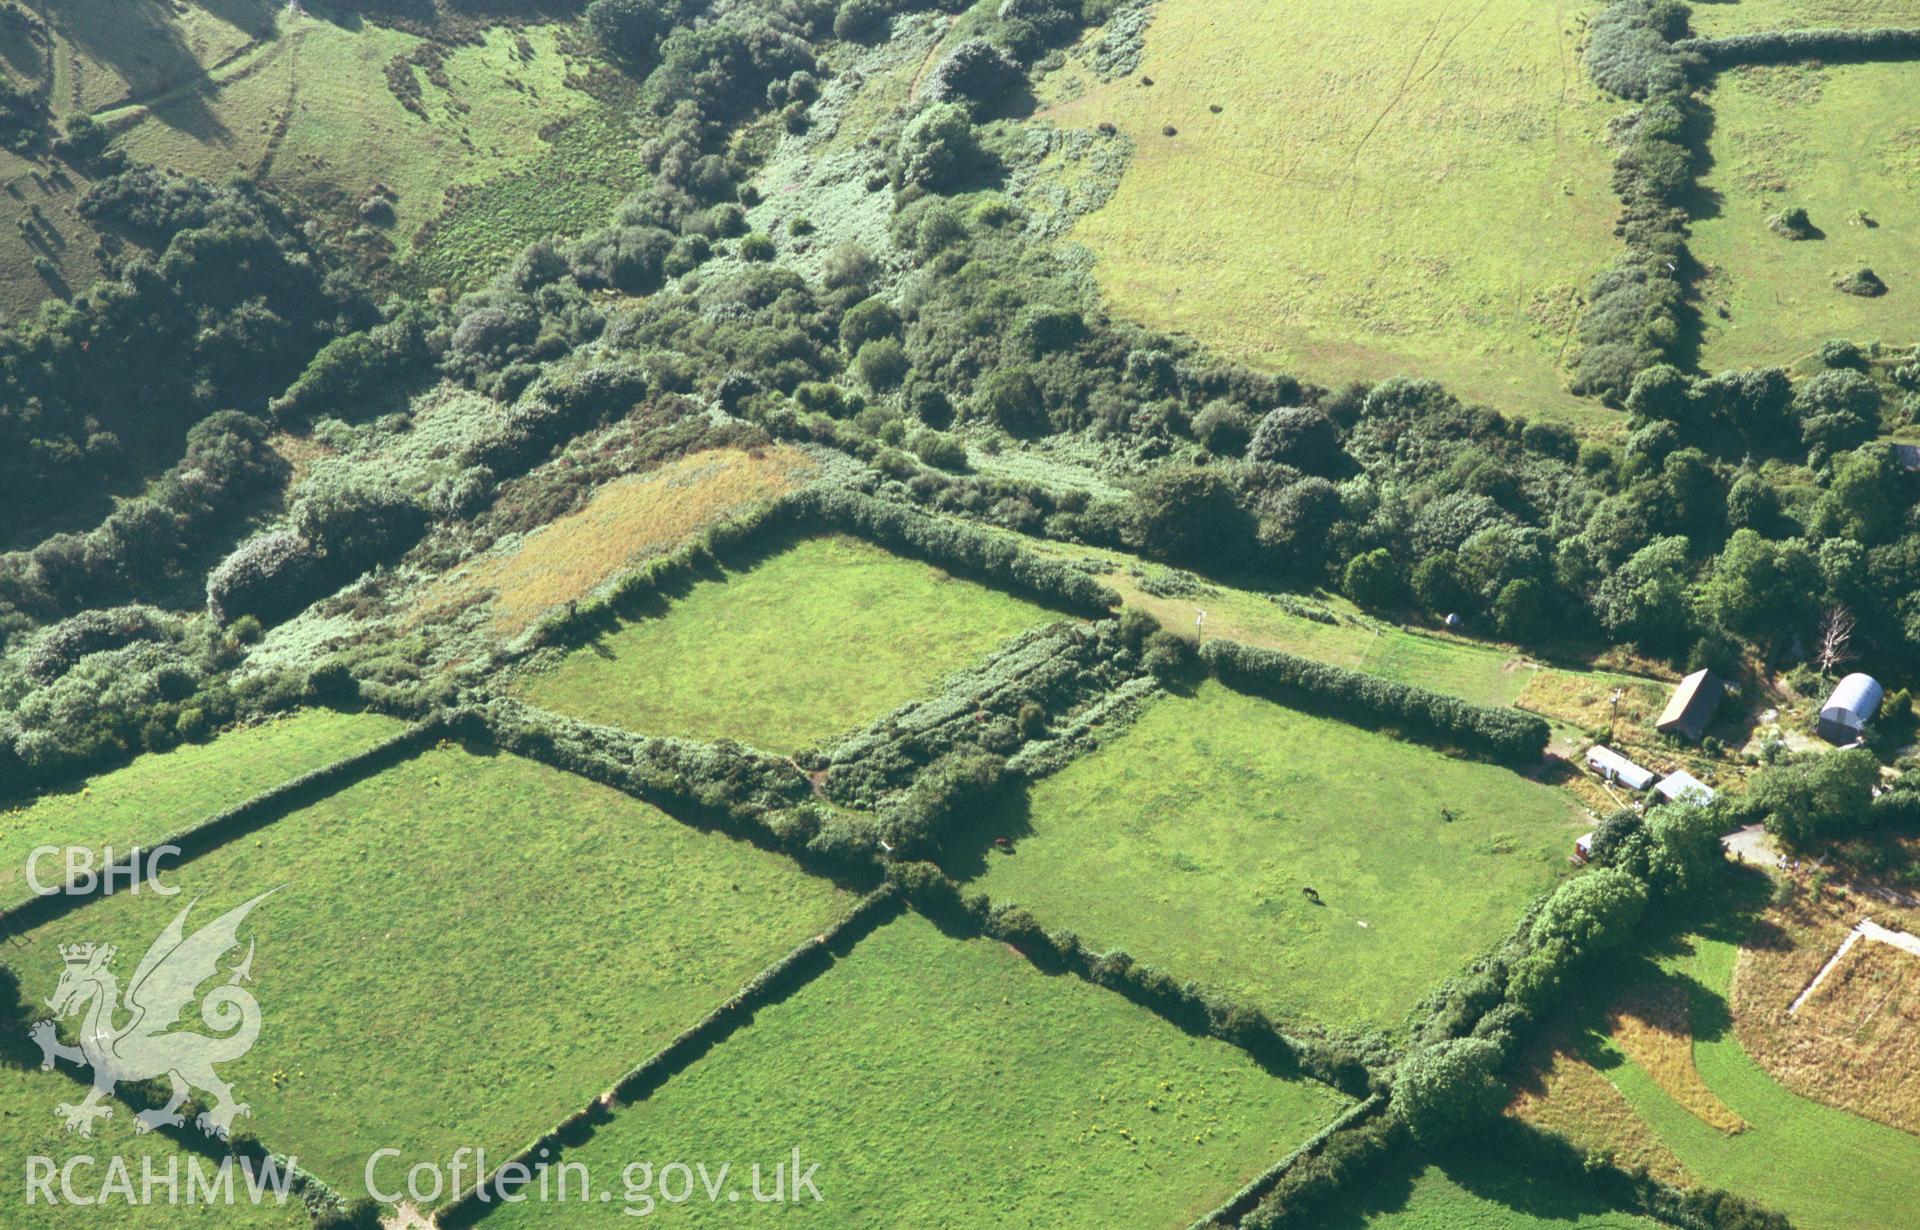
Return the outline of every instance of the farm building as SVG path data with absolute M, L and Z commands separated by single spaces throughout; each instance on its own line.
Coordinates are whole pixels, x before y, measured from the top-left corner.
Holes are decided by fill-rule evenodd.
M 1865 727 L 1879 707 L 1883 694 L 1882 685 L 1870 676 L 1856 672 L 1842 679 L 1821 709 L 1818 722 L 1818 732 L 1821 737 L 1836 744 L 1853 742 L 1861 737 Z
M 1644 791 L 1654 783 L 1655 775 L 1650 771 L 1636 764 L 1620 753 L 1603 745 L 1596 745 L 1589 749 L 1586 759 L 1588 767 L 1605 780 L 1619 784 L 1632 791 Z
M 1701 738 L 1722 696 L 1724 684 L 1711 671 L 1703 669 L 1685 677 L 1672 694 L 1656 725 L 1659 733 L 1675 735 L 1696 742 Z
M 1590 831 L 1576 839 L 1573 859 L 1575 863 L 1583 865 L 1591 861 L 1592 853 L 1592 848 L 1595 832 Z
M 1664 776 L 1654 787 L 1656 793 L 1668 801 L 1690 801 L 1704 804 L 1715 798 L 1715 791 L 1684 770 L 1678 770 Z

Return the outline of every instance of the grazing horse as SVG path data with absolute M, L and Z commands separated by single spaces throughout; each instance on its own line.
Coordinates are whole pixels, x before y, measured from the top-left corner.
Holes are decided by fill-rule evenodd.
M 1304 886 L 1301 891 L 1308 900 L 1317 905 L 1325 905 L 1317 890 L 1309 886 Z

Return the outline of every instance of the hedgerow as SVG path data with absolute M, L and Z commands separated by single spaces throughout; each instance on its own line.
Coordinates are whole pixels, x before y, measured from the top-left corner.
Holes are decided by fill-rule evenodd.
M 1241 1048 L 1269 1070 L 1281 1074 L 1302 1073 L 1358 1097 L 1369 1093 L 1370 1075 L 1358 1052 L 1340 1041 L 1289 1036 L 1262 1009 L 1192 982 L 1184 982 L 1119 950 L 1096 952 L 1070 931 L 1045 931 L 1029 912 L 1016 906 L 996 906 L 983 894 L 965 894 L 963 887 L 929 862 L 894 862 L 887 865 L 887 879 L 918 911 L 944 929 L 970 935 L 983 935 L 1007 943 L 1044 968 L 1060 969 L 1118 993 L 1188 1031 L 1214 1037 Z
M 1887 27 L 1862 29 L 1814 29 L 1759 31 L 1714 38 L 1683 39 L 1674 44 L 1675 53 L 1694 58 L 1713 71 L 1746 64 L 1766 64 L 1814 60 L 1830 63 L 1903 60 L 1920 56 L 1920 28 Z
M 1587 66 L 1597 86 L 1644 105 L 1610 122 L 1610 134 L 1616 150 L 1613 183 L 1623 207 L 1617 231 L 1626 241 L 1626 252 L 1596 278 L 1579 325 L 1580 348 L 1570 369 L 1570 389 L 1621 403 L 1641 370 L 1677 357 L 1687 335 L 1684 316 L 1692 259 L 1687 251 L 1686 198 L 1694 191 L 1695 143 L 1699 129 L 1689 74 L 1701 61 L 1678 44 L 1687 27 L 1687 8 L 1674 0 L 1618 0 L 1596 17 L 1587 53 Z
M 803 767 L 825 771 L 823 790 L 843 805 L 879 810 L 895 835 L 888 839 L 909 854 L 938 845 L 942 827 L 956 813 L 950 790 L 929 791 L 922 784 L 929 765 L 971 766 L 970 777 L 986 789 L 992 785 L 980 778 L 980 756 L 1010 758 L 1019 776 L 1030 778 L 1052 762 L 1054 748 L 1086 734 L 1080 721 L 1091 708 L 1110 720 L 1124 715 L 1116 705 L 1137 695 L 1130 686 L 1147 679 L 1145 621 L 1138 618 L 1085 625 L 1059 624 L 1022 633 L 981 663 L 948 679 L 938 695 L 902 706 L 828 748 L 801 756 Z
M 36 897 L 0 910 L 0 926 L 22 932 L 78 909 L 94 897 L 109 894 L 111 884 L 136 884 L 147 852 L 165 845 L 177 848 L 177 862 L 183 864 L 365 777 L 369 777 L 416 753 L 446 733 L 444 724 L 436 718 L 415 724 L 366 749 L 310 771 L 262 791 L 245 800 L 146 845 L 122 852 L 113 865 L 93 878 L 86 889 L 70 887 L 59 893 Z
M 741 1026 L 750 1023 L 756 1011 L 780 1000 L 828 970 L 854 944 L 897 915 L 902 903 L 893 886 L 884 884 L 861 899 L 845 916 L 756 975 L 742 988 L 621 1077 L 611 1089 L 527 1145 L 465 1192 L 458 1193 L 436 1213 L 435 1224 L 445 1230 L 465 1230 L 478 1222 L 492 1204 L 519 1191 L 541 1167 L 553 1165 L 566 1147 L 583 1142 L 597 1125 L 610 1119 L 613 1106 L 637 1103 L 677 1073 L 684 1070 Z
M 1297 705 L 1305 703 L 1316 709 L 1360 724 L 1392 727 L 1410 737 L 1433 741 L 1494 760 L 1513 763 L 1534 763 L 1544 754 L 1550 731 L 1545 719 L 1511 709 L 1479 705 L 1426 689 L 1272 650 L 1255 648 L 1224 639 L 1206 642 L 1199 655 L 1213 673 L 1231 687 Z

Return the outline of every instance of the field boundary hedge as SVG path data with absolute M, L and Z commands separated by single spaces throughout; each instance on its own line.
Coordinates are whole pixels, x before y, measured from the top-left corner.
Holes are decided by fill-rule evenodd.
M 502 697 L 481 706 L 462 707 L 449 713 L 448 724 L 465 737 L 618 791 L 658 809 L 688 827 L 722 832 L 791 858 L 807 872 L 856 887 L 871 886 L 878 876 L 869 850 L 822 849 L 814 840 L 823 824 L 811 781 L 792 762 L 731 741 L 710 744 L 675 738 L 642 735 L 616 727 L 592 724 Z
M 1214 1228 L 1234 1226 L 1264 1200 L 1298 1164 L 1315 1155 L 1336 1135 L 1376 1116 L 1387 1108 L 1390 1100 L 1385 1092 L 1377 1092 L 1348 1109 L 1268 1169 L 1245 1185 L 1212 1211 L 1192 1223 L 1188 1230 L 1210 1230 Z
M 97 877 L 91 890 L 80 891 L 68 886 L 58 893 L 31 897 L 0 910 L 0 935 L 17 934 L 61 917 L 98 898 L 110 895 L 109 882 L 136 883 L 140 867 L 150 852 L 168 844 L 180 850 L 175 866 L 190 862 L 240 836 L 274 822 L 296 809 L 317 801 L 413 756 L 447 732 L 444 721 L 436 716 L 414 724 L 371 747 L 268 788 L 162 840 L 134 848 Z
M 1543 757 L 1551 732 L 1546 720 L 1515 709 L 1477 704 L 1428 689 L 1274 650 L 1257 648 L 1228 640 L 1212 640 L 1202 647 L 1199 655 L 1213 675 L 1228 687 L 1308 711 L 1323 711 L 1357 725 L 1392 728 L 1406 736 L 1452 748 L 1501 763 L 1532 763 Z
M 586 1142 L 600 1124 L 610 1121 L 613 1107 L 636 1104 L 697 1061 L 737 1029 L 751 1023 L 755 1012 L 803 988 L 835 965 L 844 952 L 901 912 L 902 900 L 892 885 L 883 885 L 867 895 L 825 931 L 808 939 L 752 978 L 742 988 L 614 1082 L 611 1087 L 513 1155 L 510 1159 L 439 1210 L 433 1221 L 442 1230 L 466 1230 L 483 1218 L 500 1196 L 514 1192 L 531 1180 L 535 1163 L 552 1167 L 566 1147 Z M 505 1171 L 517 1164 L 529 1177 L 509 1184 Z
M 696 580 L 702 569 L 739 559 L 755 546 L 777 545 L 777 537 L 840 532 L 997 589 L 1008 590 L 1087 618 L 1103 618 L 1119 605 L 1119 595 L 1070 564 L 1043 558 L 1017 543 L 968 523 L 944 518 L 849 489 L 820 485 L 774 499 L 749 512 L 716 523 L 690 542 L 669 553 L 647 561 L 603 586 L 594 596 L 544 617 L 508 649 L 509 656 L 522 656 L 538 647 L 577 645 L 598 632 L 612 630 L 637 604 L 659 596 L 671 586 Z
M 1846 63 L 1902 60 L 1920 58 L 1920 27 L 1881 27 L 1864 29 L 1812 29 L 1751 32 L 1715 38 L 1690 38 L 1672 44 L 1677 52 L 1696 56 L 1709 71 L 1755 64 L 1770 64 L 1809 59 Z
M 914 909 L 947 932 L 994 939 L 1010 946 L 1041 968 L 1064 972 L 1118 994 L 1184 1032 L 1214 1038 L 1239 1048 L 1267 1071 L 1282 1076 L 1303 1075 L 1355 1098 L 1364 1098 L 1378 1090 L 1372 1075 L 1357 1054 L 1338 1042 L 1289 1035 L 1261 1009 L 1191 981 L 1180 981 L 1156 967 L 1138 962 L 1122 948 L 1096 953 L 1071 931 L 1046 931 L 1024 907 L 993 904 L 984 893 L 965 894 L 963 886 L 929 862 L 890 863 L 887 877 Z

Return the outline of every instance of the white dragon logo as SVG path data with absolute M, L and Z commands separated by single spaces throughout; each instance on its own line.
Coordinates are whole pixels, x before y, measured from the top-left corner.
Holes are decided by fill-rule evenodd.
M 231 1088 L 212 1067 L 244 1057 L 260 1035 L 261 1014 L 255 998 L 237 984 L 251 980 L 252 943 L 244 960 L 231 969 L 228 983 L 210 989 L 200 1001 L 200 1019 L 221 1038 L 174 1028 L 201 985 L 221 972 L 219 958 L 237 946 L 240 923 L 271 891 L 242 904 L 186 937 L 185 922 L 194 902 L 182 909 L 143 957 L 122 997 L 118 978 L 109 970 L 117 948 L 90 943 L 60 946 L 66 964 L 55 993 L 47 1002 L 58 1018 L 83 1014 L 78 1048 L 58 1042 L 54 1018 L 33 1024 L 29 1034 L 43 1052 L 42 1069 L 51 1069 L 58 1058 L 93 1071 L 92 1089 L 80 1104 L 60 1104 L 56 1110 L 68 1130 L 90 1138 L 96 1120 L 112 1117 L 113 1108 L 105 1103 L 119 1083 L 170 1077 L 172 1096 L 166 1107 L 135 1115 L 138 1132 L 185 1123 L 178 1112 L 193 1087 L 213 1096 L 216 1105 L 196 1118 L 196 1126 L 209 1135 L 227 1140 L 235 1117 L 251 1115 L 248 1105 L 234 1102 Z M 131 1017 L 118 1027 L 114 1017 L 123 1010 Z

